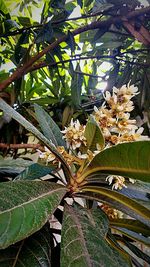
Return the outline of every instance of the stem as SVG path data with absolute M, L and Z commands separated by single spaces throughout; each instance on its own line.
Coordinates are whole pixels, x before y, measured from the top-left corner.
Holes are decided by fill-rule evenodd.
M 34 150 L 39 149 L 42 151 L 44 151 L 43 146 L 42 146 L 39 144 L 12 144 L 0 143 L 0 148 L 13 149 L 25 149 L 30 148 Z

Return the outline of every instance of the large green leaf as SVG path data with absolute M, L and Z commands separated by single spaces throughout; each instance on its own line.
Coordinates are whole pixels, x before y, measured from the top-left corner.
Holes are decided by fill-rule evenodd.
M 35 163 L 33 164 L 28 167 L 15 178 L 15 180 L 32 180 L 40 178 L 46 175 L 51 173 L 54 169 L 56 167 L 50 167 L 41 165 L 37 163 Z
M 7 104 L 4 100 L 0 98 L 0 109 L 4 111 L 7 115 L 11 117 L 17 121 L 30 132 L 34 135 L 46 145 L 56 156 L 60 161 L 61 162 L 63 167 L 65 171 L 66 180 L 67 178 L 68 180 L 71 175 L 71 172 L 69 167 L 68 166 L 66 162 L 62 156 L 57 150 L 52 142 L 49 140 L 40 132 L 29 122 L 21 115 L 15 110 Z
M 40 229 L 46 222 L 48 218 L 55 210 L 59 204 L 66 192 L 65 188 L 59 185 L 53 183 L 37 181 L 18 181 L 14 182 L 0 183 L 0 248 L 5 248 L 12 244 L 25 238 L 29 236 L 33 233 Z
M 50 239 L 49 224 L 45 225 L 42 229 L 31 236 L 20 242 L 7 248 L 4 250 L 0 250 L 0 266 L 3 267 L 11 267 L 13 266 L 18 267 L 22 267 L 22 266 L 26 267 L 30 266 L 31 267 L 50 267 L 51 265 L 51 248 Z
M 91 174 L 97 172 L 109 174 L 120 175 L 137 179 L 147 182 L 150 182 L 150 141 L 140 141 L 138 142 L 122 143 L 104 150 L 98 154 L 96 155 L 87 168 L 83 171 L 83 175 L 79 178 L 82 180 Z
M 97 143 L 101 148 L 102 149 L 103 149 L 105 145 L 105 143 L 103 135 L 100 128 L 97 123 L 94 119 L 92 115 L 91 115 L 86 125 L 85 132 L 85 136 L 87 140 L 87 145 L 89 150 L 90 149 L 92 151 L 97 150 Z
M 58 126 L 53 120 L 47 112 L 42 108 L 38 105 L 36 104 L 34 105 L 36 116 L 36 117 L 42 130 L 44 134 L 47 138 L 47 139 L 51 140 L 54 145 L 57 146 L 64 146 L 65 148 L 65 142 L 63 138 L 63 135 L 60 130 Z
M 108 189 L 98 186 L 90 186 L 86 185 L 82 188 L 82 192 L 88 193 L 86 192 L 96 193 L 95 200 L 101 200 L 101 196 L 103 196 L 109 199 L 111 204 L 111 200 L 113 204 L 113 201 L 121 203 L 124 207 L 124 212 L 126 213 L 130 212 L 130 216 L 139 220 L 150 227 L 150 210 L 140 204 L 134 200 L 131 199 L 126 196 L 121 194 L 118 192 Z M 94 198 L 94 195 L 93 196 Z M 103 201 L 103 198 L 102 199 Z
M 119 252 L 114 249 L 110 247 L 105 238 L 108 230 L 108 220 L 106 216 L 102 211 L 96 210 L 87 210 L 83 208 L 74 208 L 67 206 L 65 208 L 63 220 L 62 231 L 61 257 L 61 267 L 92 267 L 101 266 L 105 267 L 112 266 L 110 267 L 125 266 L 131 266 L 129 262 L 128 258 L 124 258 Z

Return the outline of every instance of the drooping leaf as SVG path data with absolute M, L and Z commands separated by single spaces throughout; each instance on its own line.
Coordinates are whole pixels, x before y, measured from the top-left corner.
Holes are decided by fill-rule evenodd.
M 51 246 L 50 241 L 49 224 L 46 224 L 42 229 L 31 236 L 30 237 L 23 240 L 16 244 L 9 247 L 4 250 L 0 250 L 0 266 L 3 267 L 13 267 L 11 266 L 19 267 L 26 266 L 35 267 L 39 267 L 43 266 L 46 267 L 50 267 L 51 265 Z
M 149 247 L 150 247 L 150 238 L 148 238 L 133 231 L 131 231 L 125 228 L 115 227 L 113 228 L 115 229 L 124 235 L 134 240 L 134 241 L 142 243 Z
M 0 248 L 5 248 L 29 236 L 40 229 L 44 225 L 48 219 L 53 213 L 59 204 L 66 192 L 65 188 L 59 185 L 53 183 L 37 181 L 16 181 L 14 182 L 0 183 Z
M 44 166 L 37 163 L 35 163 L 28 167 L 15 178 L 15 180 L 32 180 L 40 178 L 46 175 L 51 173 L 55 168 L 54 167 Z
M 83 208 L 74 208 L 67 206 L 65 208 L 62 229 L 61 259 L 61 267 L 65 267 L 69 266 L 76 267 L 91 267 L 102 266 L 106 267 L 110 266 L 114 267 L 121 266 L 131 266 L 129 262 L 128 258 L 125 258 L 114 249 L 111 248 L 105 239 L 105 236 L 108 230 L 108 220 L 106 216 L 102 211 L 96 210 L 87 210 Z
M 65 148 L 65 142 L 63 138 L 63 135 L 60 130 L 58 126 L 46 111 L 39 106 L 40 105 L 35 104 L 34 106 L 36 115 L 36 117 L 44 134 L 48 139 L 52 141 L 52 143 L 56 146 L 64 146 Z
M 102 149 L 103 149 L 105 145 L 105 143 L 103 135 L 100 128 L 94 119 L 92 115 L 91 115 L 86 125 L 85 132 L 85 136 L 87 141 L 87 145 L 88 149 L 90 149 L 92 151 L 97 150 L 97 143 L 101 148 Z
M 118 202 L 124 206 L 124 211 L 126 214 L 126 208 L 128 213 L 128 209 L 133 212 L 130 215 L 134 218 L 138 219 L 139 220 L 150 227 L 150 210 L 145 207 L 134 200 L 129 198 L 128 197 L 123 195 L 118 192 L 108 189 L 98 186 L 90 186 L 86 185 L 82 187 L 81 192 L 91 192 L 96 193 L 95 199 L 96 201 L 98 197 L 100 202 L 101 196 L 103 196 L 113 201 Z M 99 194 L 99 198 L 98 196 Z M 111 204 L 111 201 L 110 202 Z
M 150 236 L 150 228 L 140 222 L 136 220 L 131 219 L 117 218 L 119 219 L 114 219 L 110 220 L 110 226 L 118 227 L 122 228 L 126 228 L 127 229 L 135 232 L 140 233 L 146 236 Z
M 104 150 L 95 156 L 93 160 L 90 162 L 89 166 L 85 169 L 83 175 L 81 176 L 81 180 L 82 178 L 90 176 L 90 174 L 99 172 L 102 173 L 118 175 L 122 175 L 123 176 L 141 180 L 146 182 L 150 182 L 150 152 L 149 154 L 150 148 L 150 141 L 137 141 L 139 142 L 122 143 Z

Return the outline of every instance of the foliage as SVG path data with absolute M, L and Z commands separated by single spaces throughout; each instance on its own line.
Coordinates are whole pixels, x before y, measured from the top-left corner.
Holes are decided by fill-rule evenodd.
M 135 133 L 135 129 L 138 131 L 134 120 L 124 119 L 126 112 L 134 103 L 130 100 L 137 92 L 137 88 L 133 86 L 124 86 L 119 90 L 115 88 L 112 96 L 106 92 L 106 103 L 112 106 L 110 110 L 103 105 L 98 111 L 97 107 L 94 113 L 89 117 L 86 126 L 72 120 L 69 126 L 61 131 L 49 115 L 39 106 L 35 104 L 35 114 L 38 118 L 43 134 L 4 101 L 0 102 L 1 109 L 41 140 L 45 148 L 39 151 L 39 162 L 35 163 L 16 159 L 11 162 L 7 160 L 2 160 L 0 166 L 11 167 L 16 166 L 19 173 L 14 180 L 0 183 L 0 196 L 1 200 L 0 209 L 0 246 L 1 250 L 0 257 L 1 266 L 28 266 L 29 262 L 31 266 L 107 266 L 139 266 L 142 260 L 149 263 L 150 257 L 142 250 L 137 247 L 138 243 L 150 247 L 150 209 L 149 204 L 150 160 L 149 156 L 150 144 L 148 137 Z M 110 137 L 114 136 L 115 126 L 112 130 L 109 123 L 107 126 L 110 131 L 111 136 L 106 135 L 106 124 L 100 128 L 99 121 L 102 122 L 104 111 L 112 112 L 115 107 L 123 107 L 120 120 L 115 121 L 115 117 L 120 116 L 120 112 L 115 114 L 111 120 L 118 128 L 122 121 L 124 129 L 119 130 L 118 137 L 135 138 L 129 142 L 110 144 Z M 61 224 L 61 244 L 56 237 L 60 232 L 52 218 Z M 25 170 L 18 168 L 19 162 Z M 62 140 L 67 142 L 63 147 Z M 45 173 L 51 175 L 44 178 Z M 96 115 L 99 110 L 99 119 Z M 50 221 L 50 226 L 45 222 Z M 54 145 L 51 140 L 55 141 Z
M 0 16 L 1 41 L 0 62 L 2 69 L 0 73 L 0 96 L 12 105 L 14 105 L 21 114 L 26 117 L 27 112 L 31 112 L 32 104 L 36 103 L 47 108 L 48 112 L 52 115 L 54 120 L 62 127 L 70 122 L 71 116 L 78 117 L 84 122 L 87 117 L 87 112 L 92 109 L 95 104 L 99 105 L 103 97 L 101 89 L 111 90 L 114 85 L 118 87 L 129 82 L 136 84 L 140 90 L 140 94 L 137 98 L 136 103 L 135 115 L 139 114 L 142 119 L 143 123 L 149 119 L 149 76 L 149 44 L 150 40 L 149 29 L 149 6 L 142 8 L 143 0 L 137 0 L 132 1 L 124 0 L 115 1 L 111 0 L 84 0 L 78 1 L 74 0 L 68 1 L 18 1 L 0 0 Z M 0 125 L 1 129 L 0 139 L 2 143 L 16 143 L 27 142 L 26 132 L 14 121 L 9 122 L 5 115 L 1 117 Z M 12 128 L 16 128 L 15 138 Z M 124 19 L 124 14 L 128 14 L 125 22 Z
M 150 42 L 149 25 L 150 6 L 142 7 L 142 0 L 66 0 L 19 1 L 0 0 L 0 35 L 1 41 L 0 62 L 2 69 L 0 73 L 1 82 L 0 87 L 0 145 L 2 149 L 0 163 L 0 267 L 41 266 L 64 267 L 129 266 L 138 267 L 150 263 L 150 258 L 145 248 L 150 248 L 150 207 L 149 203 L 150 177 L 150 142 L 148 137 L 149 133 L 147 125 L 141 126 L 144 122 L 148 123 L 149 111 L 149 58 L 149 46 Z M 27 152 L 29 148 L 38 150 L 38 162 L 32 161 Z M 30 144 L 29 139 L 34 136 L 38 143 Z M 138 115 L 141 117 L 139 125 L 134 118 Z M 11 63 L 9 70 L 4 69 Z M 18 148 L 26 149 L 21 152 Z M 135 110 L 133 103 L 133 98 L 135 103 Z

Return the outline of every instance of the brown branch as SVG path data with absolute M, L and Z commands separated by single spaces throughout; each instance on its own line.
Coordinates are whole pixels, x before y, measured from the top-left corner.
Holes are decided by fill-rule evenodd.
M 43 146 L 42 146 L 39 144 L 10 144 L 0 143 L 0 148 L 13 149 L 25 149 L 30 148 L 34 150 L 39 149 L 42 151 L 44 151 Z
M 38 69 L 43 68 L 49 66 L 47 67 L 52 67 L 67 63 L 75 61 L 85 60 L 92 59 L 98 59 L 96 60 L 102 59 L 106 59 L 122 61 L 128 63 L 130 63 L 132 65 L 137 65 L 145 67 L 145 68 L 150 67 L 150 64 L 146 63 L 140 63 L 133 61 L 135 59 L 132 59 L 132 61 L 126 60 L 122 58 L 121 57 L 122 54 L 118 55 L 120 56 L 115 55 L 117 56 L 110 56 L 106 55 L 102 56 L 91 56 L 77 57 L 66 60 L 64 60 L 52 63 L 49 64 L 45 62 L 41 62 L 32 66 L 30 69 L 30 71 L 34 71 Z
M 9 78 L 1 83 L 0 87 L 0 91 L 4 90 L 6 88 L 13 82 L 24 75 L 25 73 L 29 72 L 32 65 L 43 56 L 51 50 L 55 48 L 62 42 L 66 41 L 68 37 L 67 35 L 64 35 L 51 44 L 49 45 L 40 52 L 33 57 L 27 62 L 22 66 L 17 69 L 16 70 Z M 112 24 L 119 22 L 120 22 L 126 18 L 119 17 L 115 17 L 113 18 L 109 18 L 108 20 L 100 21 L 95 21 L 90 24 L 77 29 L 72 32 L 72 33 L 74 36 L 86 31 L 105 27 L 109 28 Z M 150 7 L 145 8 L 141 9 L 129 13 L 126 17 L 127 20 L 147 13 L 150 13 Z
M 89 55 L 91 56 L 78 57 L 80 56 L 66 60 L 58 61 L 59 62 L 54 62 L 49 64 L 45 62 L 40 62 L 34 65 L 30 68 L 30 71 L 32 71 L 45 67 L 50 66 L 48 67 L 53 67 L 58 65 L 67 63 L 80 60 L 96 59 L 100 60 L 98 59 L 114 59 L 114 56 L 110 56 L 106 55 L 102 56 L 93 56 Z M 28 73 L 28 69 L 27 72 L 25 73 Z
M 99 78 L 104 79 L 104 76 L 101 76 L 87 73 L 78 71 L 73 71 L 76 73 L 80 75 L 83 75 L 88 76 L 94 78 Z

